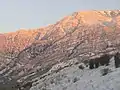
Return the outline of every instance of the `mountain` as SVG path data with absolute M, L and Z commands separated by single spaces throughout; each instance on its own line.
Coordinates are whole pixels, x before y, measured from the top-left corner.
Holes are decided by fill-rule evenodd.
M 21 50 L 27 46 L 34 42 L 36 37 L 38 34 L 39 33 L 40 35 L 39 40 L 44 36 L 46 39 L 47 35 L 48 35 L 53 32 L 58 30 L 59 34 L 62 36 L 67 33 L 71 32 L 72 30 L 71 31 L 68 29 L 74 29 L 74 27 L 76 27 L 81 24 L 81 27 L 83 23 L 85 24 L 92 25 L 96 24 L 100 24 L 104 21 L 109 21 L 107 22 L 111 21 L 111 17 L 106 16 L 104 11 L 97 11 L 93 10 L 95 11 L 88 11 L 76 12 L 71 15 L 65 17 L 61 20 L 56 23 L 57 24 L 49 25 L 49 26 L 37 29 L 31 29 L 29 30 L 25 29 L 21 29 L 15 32 L 12 32 L 3 34 L 6 38 L 8 40 L 6 40 L 2 38 L 0 38 L 0 40 L 5 41 L 8 45 L 9 43 L 9 47 L 14 47 L 12 46 L 16 47 L 17 50 L 19 45 L 20 50 Z M 120 23 L 119 18 L 120 20 L 120 16 L 118 16 L 117 19 L 117 24 L 119 25 Z M 14 45 L 11 45 L 11 42 L 14 42 Z M 3 42 L 3 46 L 7 45 L 5 43 L 4 43 Z M 105 11 L 109 14 L 110 11 Z M 18 42 L 16 44 L 16 41 L 20 41 Z M 3 48 L 7 48 L 7 46 L 6 47 L 2 47 Z M 107 26 L 106 29 L 108 29 Z M 118 11 L 113 11 L 116 12 Z M 59 38 L 59 35 L 58 36 Z M 10 39 L 11 38 L 13 39 Z M 11 41 L 12 40 L 14 41 Z
M 90 57 L 99 55 L 100 54 L 108 53 L 119 51 L 120 41 L 120 27 L 119 29 L 120 21 L 119 23 L 120 17 L 120 11 L 116 10 L 116 11 L 111 10 L 107 11 L 90 11 L 76 12 L 71 15 L 65 17 L 61 20 L 57 22 L 57 23 L 44 28 L 29 30 L 20 30 L 16 32 L 8 33 L 4 34 L 4 35 L 7 39 L 7 41 L 5 41 L 4 48 L 3 50 L 7 52 L 10 53 L 13 51 L 16 51 L 12 53 L 18 52 L 17 56 L 11 58 L 6 57 L 2 55 L 1 57 L 0 68 L 1 81 L 0 84 L 2 88 L 3 83 L 7 84 L 9 89 L 15 86 L 16 82 L 22 83 L 20 84 L 22 85 L 26 85 L 25 83 L 29 84 L 31 85 L 29 81 L 31 81 L 31 83 L 34 83 L 42 79 L 43 79 L 52 74 L 60 71 L 67 67 L 71 67 L 75 61 L 74 59 L 77 59 L 77 63 L 80 63 L 84 61 L 89 61 Z M 56 65 L 61 64 L 61 62 L 63 66 L 65 62 L 66 63 L 64 67 L 60 68 L 56 71 L 51 73 L 51 69 Z M 38 90 L 42 90 L 41 87 L 40 89 L 36 89 Z M 68 62 L 72 60 L 74 61 L 70 62 Z

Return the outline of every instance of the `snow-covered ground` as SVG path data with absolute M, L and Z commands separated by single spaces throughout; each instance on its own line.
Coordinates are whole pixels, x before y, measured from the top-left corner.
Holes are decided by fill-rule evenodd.
M 117 68 L 117 70 L 114 66 L 114 57 L 113 59 L 112 57 L 111 62 L 109 66 L 100 66 L 99 68 L 90 70 L 89 68 L 84 68 L 86 69 L 82 70 L 78 68 L 79 64 L 75 65 L 73 65 L 64 69 L 63 69 L 60 71 L 56 73 L 54 73 L 45 77 L 46 78 L 41 79 L 34 83 L 32 88 L 29 90 L 120 90 L 120 68 Z M 107 75 L 103 76 L 102 77 L 102 73 L 101 71 L 106 68 L 109 68 L 110 72 Z

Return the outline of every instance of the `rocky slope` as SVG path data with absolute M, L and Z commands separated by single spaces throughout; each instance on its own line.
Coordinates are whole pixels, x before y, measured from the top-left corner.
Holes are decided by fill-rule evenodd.
M 113 17 L 110 13 L 112 11 L 105 11 L 107 12 L 101 11 L 87 11 L 85 12 L 76 12 L 71 15 L 66 17 L 59 21 L 55 24 L 42 29 L 27 31 L 18 31 L 16 35 L 16 33 L 9 33 L 6 35 L 14 37 L 18 35 L 16 39 L 12 40 L 17 42 L 19 41 L 19 43 L 15 44 L 16 46 L 20 46 L 20 53 L 14 58 L 9 58 L 1 56 L 1 64 L 0 68 L 1 82 L 0 82 L 2 86 L 4 83 L 8 85 L 8 88 L 13 87 L 15 86 L 16 82 L 17 81 L 22 83 L 23 84 L 29 81 L 35 82 L 39 79 L 35 79 L 39 77 L 43 78 L 45 77 L 44 74 L 45 74 L 55 65 L 61 63 L 70 63 L 68 61 L 74 58 L 77 58 L 77 62 L 79 63 L 83 61 L 88 60 L 93 55 L 97 55 L 102 53 L 106 53 L 119 50 L 120 40 L 120 36 L 119 19 L 120 21 L 119 15 L 119 11 L 115 11 L 114 14 L 114 18 Z M 28 42 L 26 47 L 26 42 L 29 37 L 31 41 L 30 41 L 29 45 Z M 39 38 L 39 34 L 38 32 L 42 33 L 42 34 Z M 11 45 L 6 47 L 9 47 L 14 45 L 12 44 L 8 43 Z M 69 66 L 69 64 L 65 67 L 71 66 L 71 63 Z M 114 19 L 115 17 L 115 19 L 117 23 L 116 22 L 115 24 Z M 11 85 L 10 81 L 14 83 Z M 116 27 L 110 27 L 111 25 Z M 22 37 L 25 36 L 27 37 Z M 42 89 L 37 89 L 40 90 Z
M 18 52 L 29 46 L 30 44 L 36 41 L 36 39 L 39 39 L 44 36 L 48 29 L 46 28 L 41 28 L 39 29 L 31 29 L 27 30 L 25 29 L 21 29 L 15 32 L 5 33 L 0 35 L 0 42 L 1 40 L 0 47 L 0 52 L 5 52 L 7 54 L 8 53 L 12 53 L 12 51 L 14 51 Z M 48 27 L 50 27 L 49 25 Z

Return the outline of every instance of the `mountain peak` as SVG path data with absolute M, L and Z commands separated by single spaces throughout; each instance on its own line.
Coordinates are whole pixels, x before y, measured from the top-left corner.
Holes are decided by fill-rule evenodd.
M 3 74 L 3 78 L 0 79 L 1 83 L 6 83 L 1 85 L 11 84 L 13 78 L 13 80 L 21 81 L 20 86 L 26 85 L 26 81 L 30 86 L 31 88 L 31 83 L 32 83 L 37 80 L 44 80 L 41 78 L 46 78 L 46 76 L 48 76 L 52 74 L 56 74 L 58 72 L 62 69 L 76 65 L 77 65 L 77 63 L 86 61 L 87 62 L 91 60 L 92 62 L 91 57 L 96 58 L 100 57 L 104 54 L 112 53 L 111 52 L 111 51 L 115 52 L 119 50 L 120 42 L 120 31 L 118 26 L 120 18 L 119 17 L 119 11 L 98 11 L 94 10 L 92 11 L 85 11 L 75 12 L 72 14 L 63 18 L 63 19 L 52 25 L 47 26 L 47 27 L 35 29 L 21 29 L 15 32 L 7 33 L 2 35 L 1 33 L 0 38 L 0 40 L 5 40 L 0 43 L 1 44 L 3 44 L 1 49 L 3 50 L 3 55 L 10 57 L 9 60 L 6 56 L 4 60 L 4 57 L 1 58 L 0 67 L 1 71 L 0 72 L 2 76 Z M 117 31 L 113 32 L 106 32 L 104 28 L 105 27 L 107 27 L 107 30 L 111 31 L 115 29 Z M 6 81 L 6 77 L 8 77 L 8 81 Z M 76 83 L 76 79 L 72 82 Z M 56 69 L 56 64 L 59 68 Z M 11 57 L 15 57 L 13 58 L 11 60 Z M 76 70 L 80 71 L 81 70 L 75 69 Z M 29 80 L 31 81 L 33 82 L 29 82 Z M 45 79 L 48 81 L 50 80 Z M 83 76 L 81 72 L 81 75 Z M 2 43 L 5 42 L 4 44 Z M 98 61 L 99 63 L 99 58 Z M 46 82 L 45 85 L 46 87 Z

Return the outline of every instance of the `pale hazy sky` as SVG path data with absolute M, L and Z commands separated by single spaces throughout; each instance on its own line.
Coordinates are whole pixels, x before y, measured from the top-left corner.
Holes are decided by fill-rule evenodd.
M 59 20 L 65 16 L 73 13 L 74 12 L 82 10 L 91 10 L 95 9 L 99 10 L 110 9 L 120 9 L 120 0 L 0 0 L 0 32 L 6 32 L 15 31 L 21 28 L 38 28 L 42 26 L 47 26 L 48 24 L 52 24 Z

